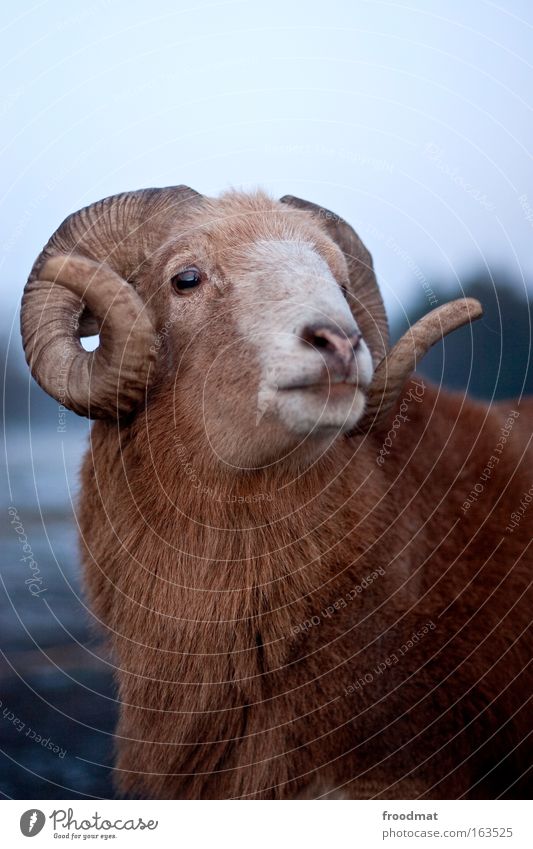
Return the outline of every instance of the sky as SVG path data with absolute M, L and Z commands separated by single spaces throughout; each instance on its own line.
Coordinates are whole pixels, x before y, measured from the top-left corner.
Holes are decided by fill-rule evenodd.
M 407 309 L 411 300 L 438 279 L 461 284 L 474 268 L 506 270 L 521 288 L 533 286 L 533 187 L 532 180 L 533 4 L 525 0 L 451 2 L 362 0 L 197 2 L 193 0 L 90 0 L 86 2 L 3 0 L 0 27 L 0 330 L 15 322 L 21 293 L 33 262 L 44 243 L 67 214 L 105 196 L 129 189 L 185 183 L 207 195 L 229 188 L 264 188 L 276 196 L 292 193 L 329 207 L 351 222 L 371 251 L 389 314 Z

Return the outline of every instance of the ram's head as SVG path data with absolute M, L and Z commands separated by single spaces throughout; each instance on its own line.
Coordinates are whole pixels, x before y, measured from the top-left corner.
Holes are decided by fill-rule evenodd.
M 479 303 L 467 299 L 442 306 L 413 327 L 395 347 L 389 351 L 387 319 L 368 252 L 351 227 L 334 213 L 288 195 L 277 202 L 262 194 L 229 193 L 214 201 L 182 186 L 131 192 L 102 200 L 70 216 L 55 232 L 34 265 L 24 293 L 21 322 L 26 355 L 36 381 L 55 399 L 82 416 L 128 421 L 155 391 L 159 398 L 166 390 L 169 403 L 187 408 L 189 420 L 199 422 L 214 451 L 225 461 L 241 466 L 270 462 L 302 444 L 314 452 L 341 433 L 362 433 L 382 424 L 418 359 L 442 335 L 481 314 Z M 99 348 L 88 353 L 79 342 L 81 337 L 99 333 Z

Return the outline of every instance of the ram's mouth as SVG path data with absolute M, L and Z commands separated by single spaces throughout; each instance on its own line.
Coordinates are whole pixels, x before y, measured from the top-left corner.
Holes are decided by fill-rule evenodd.
M 359 390 L 365 391 L 368 387 L 367 383 L 363 381 L 350 379 L 310 379 L 308 380 L 300 380 L 282 385 L 277 385 L 277 390 L 283 392 L 302 391 L 338 394 L 353 393 Z
M 350 380 L 324 381 L 315 377 L 314 380 L 298 380 L 278 386 L 270 398 L 263 396 L 260 400 L 258 407 L 258 423 L 265 412 L 271 407 L 287 427 L 300 436 L 328 436 L 352 430 L 363 413 L 366 399 L 366 394 L 360 385 Z
M 340 381 L 335 383 L 324 383 L 318 382 L 314 383 L 296 384 L 282 387 L 278 387 L 279 391 L 284 392 L 293 392 L 297 391 L 311 393 L 318 393 L 322 395 L 328 395 L 332 397 L 349 394 L 354 394 L 360 387 L 356 384 L 344 381 Z

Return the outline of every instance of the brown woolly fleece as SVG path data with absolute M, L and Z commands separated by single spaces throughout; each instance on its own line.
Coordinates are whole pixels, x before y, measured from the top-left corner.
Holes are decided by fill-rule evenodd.
M 421 402 L 409 403 L 409 422 L 397 429 L 394 444 L 382 465 L 376 464 L 387 432 L 337 441 L 324 458 L 299 476 L 256 472 L 222 476 L 191 436 L 183 450 L 176 449 L 176 434 L 196 434 L 199 422 L 188 419 L 186 404 L 162 391 L 151 400 L 146 414 L 124 429 L 97 422 L 83 470 L 83 498 L 80 515 L 88 593 L 114 647 L 121 705 L 116 779 L 123 792 L 155 798 L 287 798 L 329 795 L 350 798 L 485 798 L 521 796 L 530 759 L 530 650 L 525 643 L 530 620 L 531 524 L 527 515 L 512 533 L 505 531 L 515 504 L 531 484 L 533 457 L 529 446 L 531 406 L 523 405 L 505 429 L 513 404 L 486 407 L 425 385 Z M 498 458 L 476 501 L 463 510 L 492 456 Z

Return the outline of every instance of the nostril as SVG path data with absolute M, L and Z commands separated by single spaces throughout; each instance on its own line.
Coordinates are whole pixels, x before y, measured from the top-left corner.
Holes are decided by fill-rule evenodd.
M 301 333 L 301 338 L 303 342 L 316 349 L 320 349 L 335 354 L 345 360 L 352 358 L 354 352 L 359 345 L 361 339 L 361 335 L 358 331 L 350 334 L 345 333 L 342 329 L 334 325 L 307 325 Z
M 306 325 L 300 333 L 300 337 L 303 342 L 307 345 L 314 347 L 327 347 L 327 341 L 324 337 L 316 335 L 317 326 Z
M 316 334 L 311 337 L 309 341 L 314 347 L 319 348 L 327 348 L 331 346 L 331 341 L 327 337 L 323 335 Z

